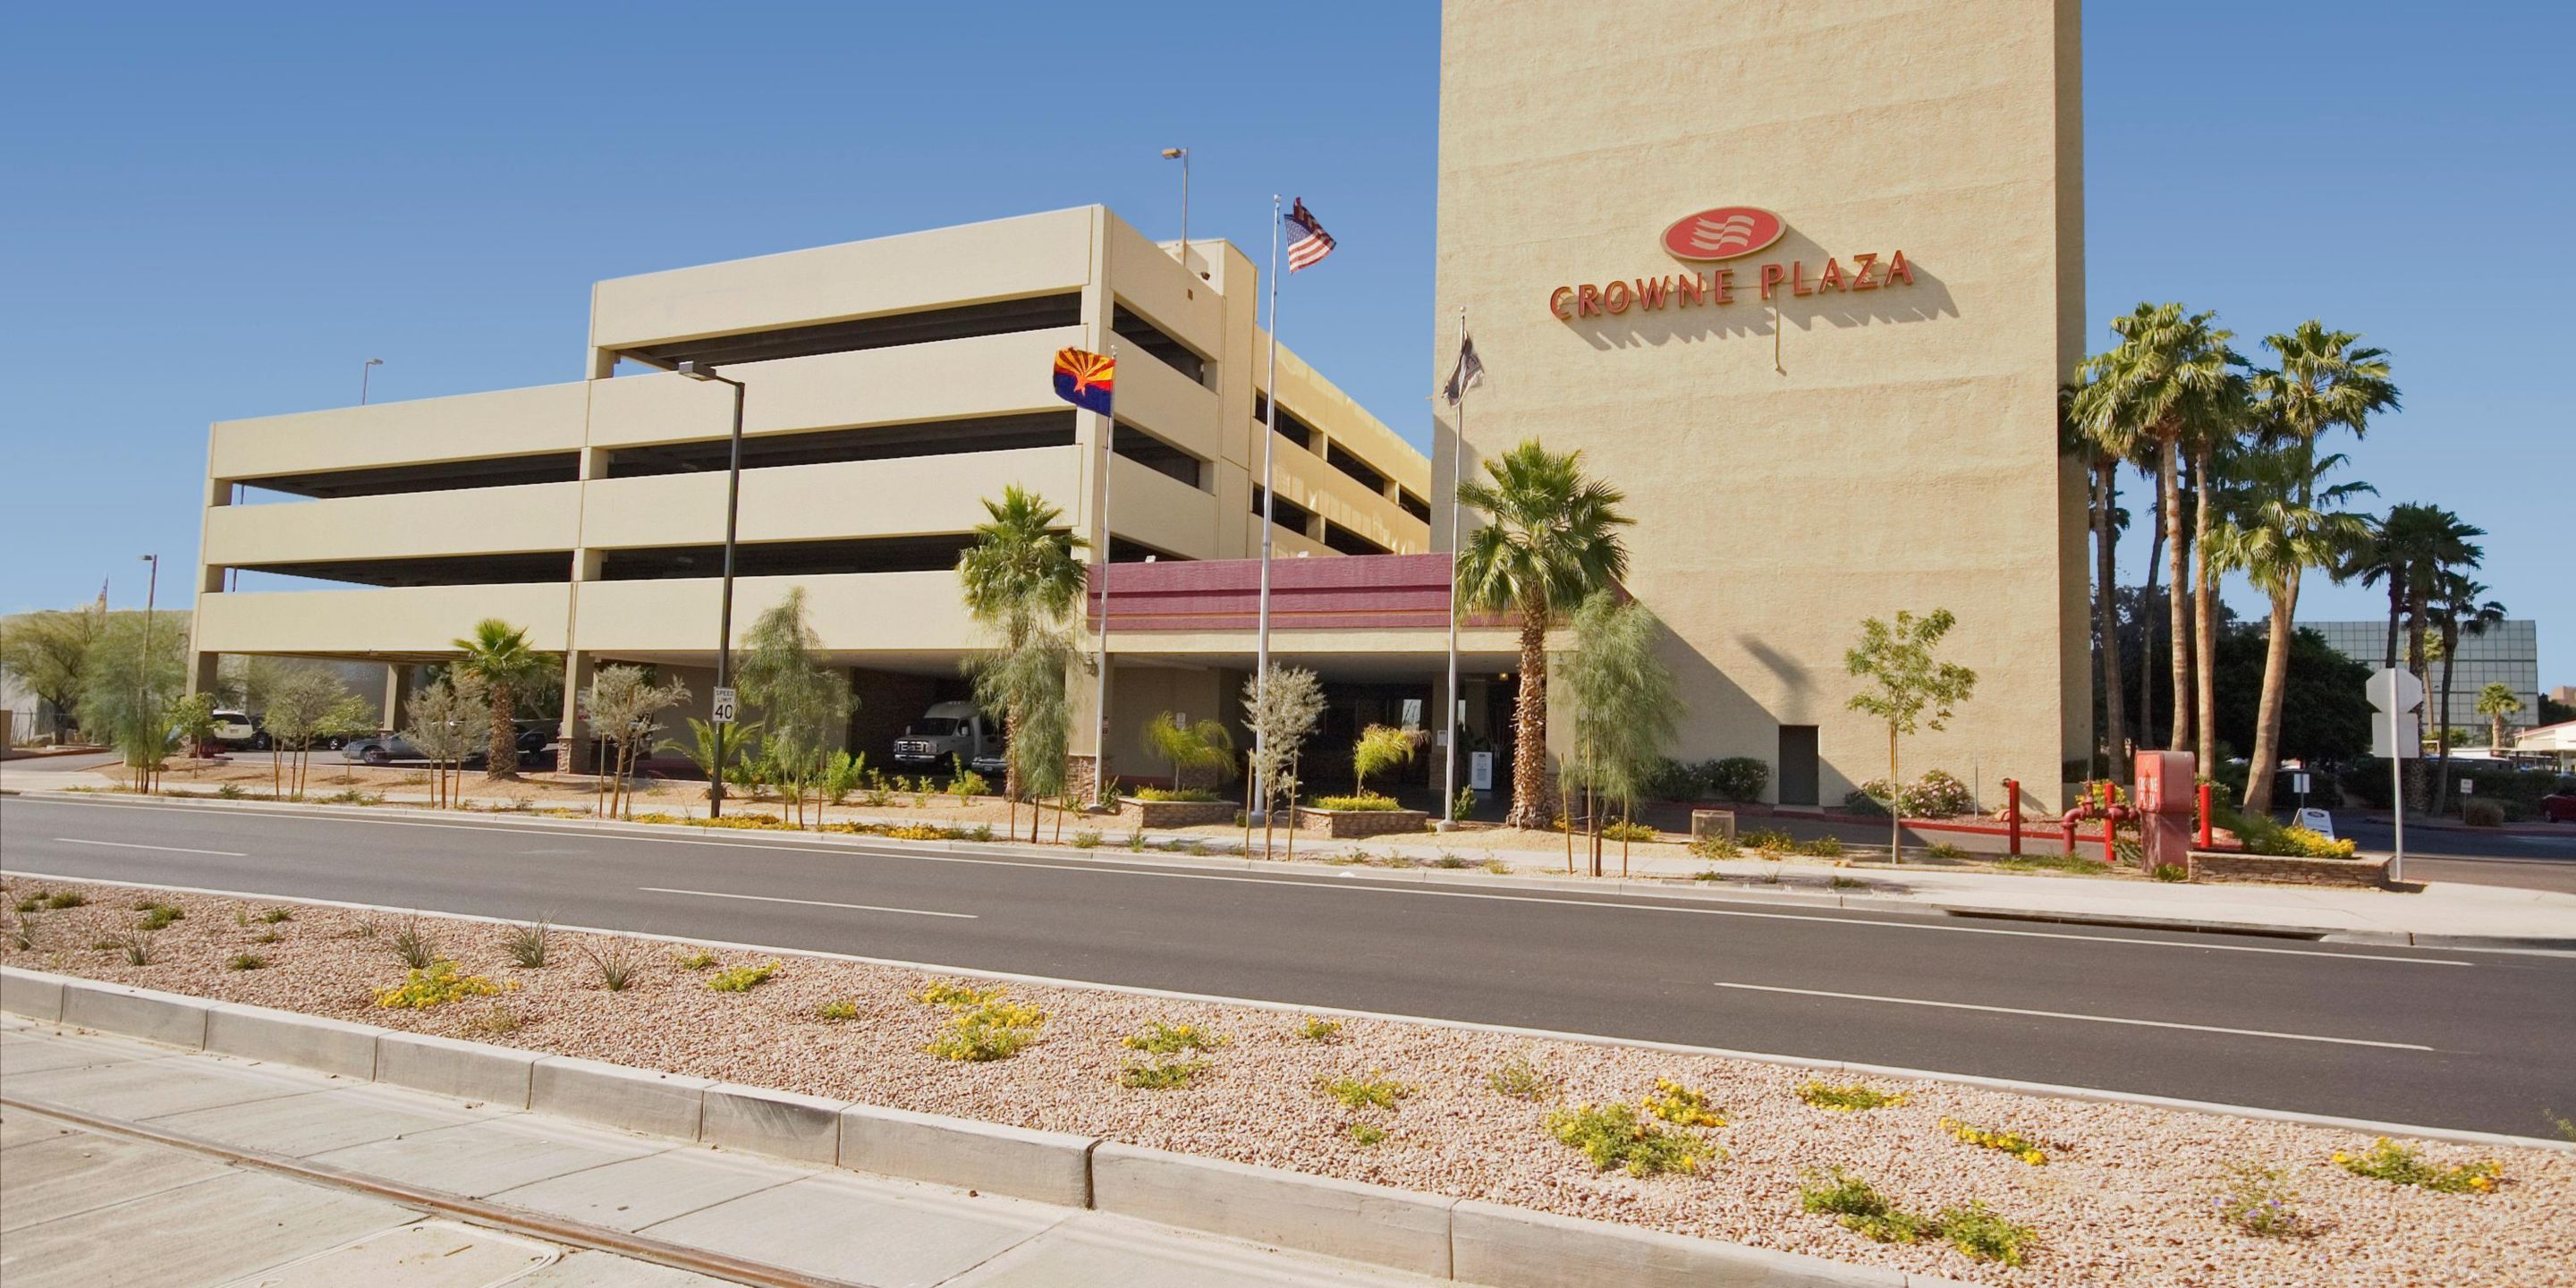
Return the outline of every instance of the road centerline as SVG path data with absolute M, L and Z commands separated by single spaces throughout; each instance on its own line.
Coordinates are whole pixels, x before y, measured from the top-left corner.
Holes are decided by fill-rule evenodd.
M 978 914 L 817 900 L 659 887 L 637 887 L 642 892 L 675 894 L 711 898 L 775 903 L 958 919 L 980 919 Z
M 101 847 L 226 857 L 248 857 L 244 853 L 238 852 L 75 838 L 55 837 L 55 842 Z
M 2309 1042 L 2426 1052 L 2438 1049 L 2419 1044 L 2273 1031 L 2021 1008 L 1720 981 L 1714 981 L 1716 987 L 1737 990 L 2047 1018 Z

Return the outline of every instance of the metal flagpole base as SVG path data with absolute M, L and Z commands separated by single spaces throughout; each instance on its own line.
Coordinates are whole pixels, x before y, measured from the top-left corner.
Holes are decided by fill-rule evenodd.
M 1460 825 L 1456 820 L 1446 819 L 1436 820 L 1433 826 L 1433 831 L 1441 833 L 1454 832 L 1460 830 Z

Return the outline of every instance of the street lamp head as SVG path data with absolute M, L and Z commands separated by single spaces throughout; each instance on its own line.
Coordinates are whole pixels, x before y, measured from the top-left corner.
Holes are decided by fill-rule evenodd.
M 380 358 L 370 358 L 365 361 L 364 366 L 369 367 L 380 365 L 384 365 L 384 360 Z
M 1164 159 L 1179 159 L 1185 157 L 1188 153 L 1187 148 L 1163 148 L 1160 154 Z
M 676 373 L 692 379 L 702 381 L 711 381 L 720 379 L 714 368 L 704 363 L 692 360 L 682 360 L 676 364 Z
M 157 553 L 139 555 L 139 560 L 146 562 L 157 562 Z

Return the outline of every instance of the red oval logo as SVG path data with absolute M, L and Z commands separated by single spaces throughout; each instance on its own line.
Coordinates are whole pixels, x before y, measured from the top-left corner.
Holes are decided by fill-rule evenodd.
M 1775 243 L 1785 233 L 1785 223 L 1778 215 L 1760 208 L 1738 206 L 1714 208 L 1688 215 L 1672 224 L 1663 235 L 1664 249 L 1677 258 L 1694 261 L 1725 260 L 1757 252 Z

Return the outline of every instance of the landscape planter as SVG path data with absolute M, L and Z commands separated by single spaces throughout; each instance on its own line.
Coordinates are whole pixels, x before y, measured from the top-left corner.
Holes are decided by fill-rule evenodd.
M 1395 834 L 1419 834 L 1425 832 L 1431 816 L 1424 810 L 1336 810 L 1300 806 L 1296 812 L 1299 829 L 1318 828 L 1332 839 L 1356 839 Z
M 1121 796 L 1122 810 L 1133 809 L 1140 815 L 1137 826 L 1144 829 L 1164 829 L 1213 824 L 1232 824 L 1241 808 L 1235 801 L 1221 799 L 1214 801 L 1153 801 Z
M 2387 885 L 2388 859 L 2323 859 L 2195 850 L 2190 855 L 2190 876 L 2193 881 L 2237 881 L 2363 888 L 2377 888 Z

